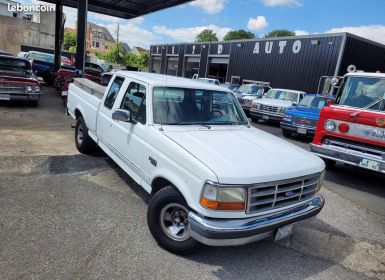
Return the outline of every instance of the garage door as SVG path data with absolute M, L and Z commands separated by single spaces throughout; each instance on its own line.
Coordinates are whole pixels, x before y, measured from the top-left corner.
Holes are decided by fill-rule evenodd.
M 210 63 L 215 64 L 229 64 L 229 58 L 211 58 L 210 61 Z

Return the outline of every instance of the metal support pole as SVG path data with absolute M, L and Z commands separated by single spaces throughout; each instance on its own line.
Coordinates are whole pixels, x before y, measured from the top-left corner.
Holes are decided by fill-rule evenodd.
M 87 20 L 88 4 L 88 0 L 81 0 L 83 1 L 78 1 L 78 6 L 77 29 L 77 35 L 76 58 L 76 68 L 79 72 L 79 76 L 83 77 L 84 73 L 84 66 L 86 50 L 86 46 L 87 26 Z
M 61 63 L 61 56 L 62 40 L 63 36 L 62 31 L 64 31 L 63 26 L 63 0 L 57 0 L 56 3 L 56 7 L 55 28 L 55 72 L 56 72 L 60 69 Z

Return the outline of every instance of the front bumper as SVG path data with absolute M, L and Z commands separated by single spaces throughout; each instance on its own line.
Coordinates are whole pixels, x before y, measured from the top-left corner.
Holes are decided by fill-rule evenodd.
M 250 112 L 251 106 L 243 105 L 241 105 L 242 108 L 246 114 L 249 114 Z
M 321 194 L 317 194 L 311 201 L 306 203 L 301 206 L 282 212 L 275 213 L 268 216 L 234 220 L 235 219 L 212 219 L 199 216 L 191 211 L 189 214 L 189 220 L 191 235 L 194 239 L 204 244 L 212 246 L 233 246 L 242 245 L 264 239 L 273 237 L 278 229 L 284 226 L 311 218 L 318 214 L 324 206 L 325 200 Z
M 274 113 L 263 111 L 259 111 L 254 108 L 252 108 L 251 107 L 250 112 L 251 117 L 257 118 L 265 120 L 277 121 L 281 122 L 283 118 L 283 114 L 278 113 Z
M 32 100 L 37 100 L 40 98 L 41 94 L 4 94 L 2 95 L 7 97 L 1 98 L 0 97 L 0 101 L 5 101 L 10 100 L 8 101 L 19 100 L 25 101 Z
M 316 128 L 314 127 L 309 127 L 297 125 L 290 123 L 291 124 L 282 122 L 281 121 L 280 126 L 281 128 L 285 130 L 286 130 L 303 135 L 309 135 L 314 136 L 316 131 Z M 307 130 L 306 131 L 306 133 L 298 133 L 299 129 Z
M 328 159 L 354 166 L 363 168 L 382 173 L 385 173 L 385 157 L 380 158 L 379 156 L 372 155 L 369 153 L 364 153 L 357 150 L 350 149 L 346 148 L 332 146 L 323 144 L 324 145 L 318 145 L 311 143 L 310 146 L 310 151 L 316 155 L 322 158 Z M 374 170 L 361 165 L 359 164 L 364 160 L 370 160 L 379 163 L 379 170 Z

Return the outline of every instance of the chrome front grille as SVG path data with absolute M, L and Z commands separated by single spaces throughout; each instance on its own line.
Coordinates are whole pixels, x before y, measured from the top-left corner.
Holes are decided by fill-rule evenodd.
M 17 83 L 9 83 L 4 82 L 0 83 L 0 94 L 24 94 L 25 92 L 25 85 Z
M 381 147 L 353 141 L 345 139 L 331 138 L 327 137 L 322 140 L 323 144 L 328 145 L 332 147 L 341 148 L 352 151 L 357 152 L 368 155 L 369 156 L 375 156 L 381 159 L 385 160 L 385 148 Z
M 272 106 L 261 104 L 259 104 L 258 109 L 262 111 L 272 112 L 274 113 L 278 113 L 279 109 L 279 107 Z
M 316 127 L 317 125 L 317 120 L 313 119 L 306 118 L 294 116 L 292 122 L 294 123 L 292 124 L 300 125 L 308 127 Z
M 260 184 L 253 186 L 248 189 L 248 196 L 247 213 L 250 214 L 272 210 L 292 205 L 311 199 L 316 193 L 320 178 L 320 174 L 305 177 L 269 183 Z

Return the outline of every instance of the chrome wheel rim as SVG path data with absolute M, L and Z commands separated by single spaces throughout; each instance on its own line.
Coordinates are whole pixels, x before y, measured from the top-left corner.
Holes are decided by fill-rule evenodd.
M 84 129 L 82 124 L 81 123 L 78 127 L 77 132 L 77 142 L 79 146 L 82 144 L 84 137 Z
M 172 203 L 167 205 L 161 209 L 160 218 L 161 227 L 163 232 L 170 238 L 175 241 L 184 241 L 190 238 L 190 232 L 188 220 L 188 212 L 187 208 L 182 205 L 176 203 Z

